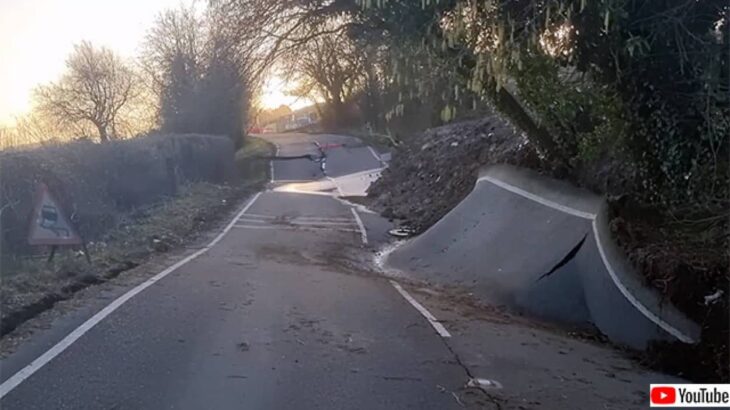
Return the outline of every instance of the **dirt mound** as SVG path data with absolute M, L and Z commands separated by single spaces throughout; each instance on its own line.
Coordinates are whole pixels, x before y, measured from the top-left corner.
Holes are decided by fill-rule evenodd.
M 383 171 L 382 177 L 369 188 L 368 195 L 374 202 L 370 205 L 388 218 L 399 220 L 419 233 L 431 226 L 463 199 L 474 187 L 479 168 L 483 165 L 494 163 L 506 163 L 525 166 L 539 162 L 537 155 L 527 144 L 526 138 L 507 122 L 495 116 L 490 116 L 483 119 L 453 124 L 428 130 L 418 138 L 411 138 L 409 143 L 400 146 L 395 152 L 388 168 Z
M 368 199 L 372 208 L 418 233 L 425 231 L 464 199 L 474 187 L 478 171 L 483 165 L 505 163 L 530 168 L 557 179 L 565 179 L 608 198 L 613 236 L 639 271 L 643 273 L 646 283 L 657 289 L 678 308 L 703 327 L 701 344 L 693 345 L 678 343 L 661 343 L 650 349 L 642 358 L 650 366 L 698 381 L 727 381 L 730 377 L 728 338 L 728 317 L 729 295 L 727 218 L 707 218 L 703 220 L 678 221 L 664 208 L 638 204 L 632 194 L 639 189 L 634 182 L 633 172 L 620 157 L 603 157 L 580 168 L 567 170 L 555 164 L 548 163 L 537 154 L 524 135 L 498 116 L 492 115 L 479 120 L 457 123 L 429 130 L 410 138 L 395 150 L 389 167 L 369 189 Z

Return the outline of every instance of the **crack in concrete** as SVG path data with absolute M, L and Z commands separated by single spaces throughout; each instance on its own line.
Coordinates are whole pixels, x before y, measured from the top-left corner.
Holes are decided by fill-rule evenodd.
M 562 259 L 549 271 L 540 276 L 536 281 L 539 281 L 549 276 L 559 269 L 564 266 L 572 260 L 576 256 L 578 252 L 582 247 L 586 239 L 588 234 L 586 233 L 583 237 L 566 255 L 563 259 Z

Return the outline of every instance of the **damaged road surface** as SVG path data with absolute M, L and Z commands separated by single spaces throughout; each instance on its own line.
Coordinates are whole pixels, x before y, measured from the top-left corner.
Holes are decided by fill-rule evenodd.
M 383 165 L 374 150 L 355 143 L 330 151 L 327 178 L 318 173 L 318 166 L 305 158 L 273 162 L 271 189 L 253 196 L 214 242 L 182 258 L 169 269 L 150 270 L 150 280 L 136 287 L 128 287 L 96 308 L 82 307 L 35 331 L 0 363 L 0 408 L 5 409 L 447 409 L 476 408 L 525 409 L 644 408 L 649 381 L 661 381 L 652 374 L 638 370 L 616 351 L 525 324 L 512 323 L 505 315 L 477 309 L 467 299 L 429 290 L 411 282 L 394 283 L 365 266 L 392 226 L 337 197 L 337 191 L 350 191 L 336 182 L 352 180 L 361 185 L 362 176 L 377 172 Z M 268 136 L 283 157 L 311 154 L 313 136 L 291 134 Z M 342 144 L 347 138 L 316 135 L 321 143 Z
M 259 194 L 228 232 L 215 246 L 127 301 L 10 391 L 3 385 L 2 409 L 170 409 L 394 408 L 462 408 L 451 393 L 459 390 L 468 377 L 441 340 L 428 326 L 409 326 L 424 319 L 386 281 L 349 271 L 333 262 L 349 248 L 363 251 L 358 223 L 350 207 L 330 196 L 270 191 Z M 340 174 L 380 167 L 380 163 L 366 147 L 331 153 L 331 172 Z M 312 180 L 312 164 L 289 161 L 285 164 L 274 163 L 275 172 L 289 179 Z M 6 382 L 36 357 L 19 358 L 22 349 L 2 362 L 2 382 Z M 287 148 L 285 136 L 278 143 L 282 151 L 308 149 L 298 138 Z M 347 169 L 336 168 L 344 160 Z

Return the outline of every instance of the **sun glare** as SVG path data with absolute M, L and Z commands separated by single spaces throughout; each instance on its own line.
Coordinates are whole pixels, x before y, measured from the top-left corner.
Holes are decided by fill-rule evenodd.
M 32 88 L 40 84 L 56 80 L 64 69 L 64 63 L 74 44 L 87 40 L 98 46 L 107 46 L 126 58 L 133 58 L 136 54 L 140 43 L 158 13 L 164 9 L 177 6 L 181 0 L 127 0 L 120 2 L 89 0 L 36 0 L 32 1 L 0 0 L 0 35 L 4 40 L 0 45 L 0 96 L 0 126 L 13 124 L 15 116 L 25 114 L 31 107 Z
M 261 106 L 265 109 L 272 109 L 277 108 L 283 105 L 287 105 L 292 109 L 299 109 L 313 104 L 315 102 L 312 99 L 293 96 L 286 93 L 297 86 L 288 82 L 284 79 L 276 75 L 272 75 L 266 81 L 263 88 L 261 98 Z

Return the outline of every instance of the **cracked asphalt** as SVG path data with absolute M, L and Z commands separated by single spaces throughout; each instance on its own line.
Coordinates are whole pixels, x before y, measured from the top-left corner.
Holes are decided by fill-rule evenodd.
M 275 161 L 272 189 L 260 194 L 216 245 L 128 300 L 0 399 L 0 409 L 13 409 L 513 409 L 636 409 L 648 407 L 648 383 L 674 381 L 641 368 L 613 347 L 573 337 L 567 331 L 512 315 L 499 306 L 485 305 L 454 287 L 430 285 L 400 277 L 402 286 L 447 328 L 451 338 L 441 338 L 428 321 L 370 264 L 375 250 L 387 241 L 388 223 L 376 215 L 358 211 L 369 240 L 366 245 L 349 203 L 334 198 L 332 189 L 308 194 L 278 189 L 285 185 L 323 179 L 316 164 L 306 159 Z M 17 350 L 0 361 L 0 381 L 4 383 L 113 300 L 142 280 L 102 290 L 72 308 L 47 317 L 30 329 Z M 278 145 L 280 155 L 295 156 L 314 152 L 312 141 L 344 145 L 328 155 L 328 174 L 334 178 L 381 167 L 377 157 L 358 141 L 339 136 L 288 134 L 265 136 Z M 497 383 L 495 390 L 465 387 L 471 377 L 487 378 Z M 146 267 L 148 277 L 183 258 L 179 255 L 169 263 Z
M 301 409 L 305 408 L 358 409 L 395 408 L 434 409 L 460 408 L 464 405 L 479 405 L 479 395 L 454 399 L 468 378 L 463 367 L 415 309 L 397 293 L 386 279 L 344 271 L 331 261 L 346 252 L 372 252 L 363 246 L 350 208 L 329 196 L 267 191 L 262 193 L 222 240 L 206 252 L 129 300 L 2 399 L 2 409 Z M 331 154 L 328 166 L 333 174 L 346 174 L 381 166 L 366 147 L 341 149 Z M 290 180 L 309 180 L 321 177 L 307 160 L 275 163 L 275 175 Z M 305 137 L 279 137 L 280 151 L 310 150 Z M 4 365 L 3 381 L 14 373 Z

